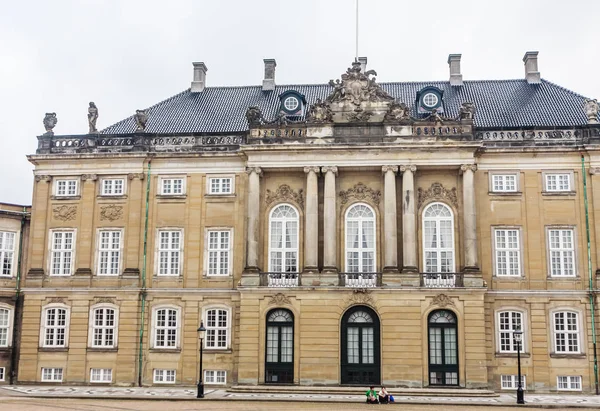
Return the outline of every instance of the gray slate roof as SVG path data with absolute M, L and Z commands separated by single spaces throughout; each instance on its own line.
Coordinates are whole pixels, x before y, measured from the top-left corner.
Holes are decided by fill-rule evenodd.
M 514 80 L 499 80 L 465 81 L 463 86 L 453 87 L 446 81 L 424 82 L 380 83 L 381 87 L 399 101 L 410 105 L 412 115 L 416 114 L 415 101 L 417 91 L 427 86 L 434 86 L 444 91 L 444 117 L 458 117 L 458 109 L 463 102 L 474 102 L 476 106 L 475 126 L 487 128 L 545 127 L 564 127 L 584 125 L 587 121 L 583 108 L 585 97 L 544 80 L 539 84 L 528 84 L 524 79 Z M 304 95 L 308 105 L 313 104 L 317 98 L 326 99 L 332 89 L 328 84 L 307 85 L 277 85 L 274 91 L 263 92 L 260 86 L 222 87 L 207 87 L 203 92 L 193 93 L 188 89 L 149 108 L 146 132 L 153 133 L 234 133 L 248 130 L 245 113 L 248 106 L 259 106 L 268 121 L 276 117 L 279 107 L 279 95 L 288 90 L 295 90 Z M 136 127 L 133 115 L 101 131 L 105 134 L 133 133 Z

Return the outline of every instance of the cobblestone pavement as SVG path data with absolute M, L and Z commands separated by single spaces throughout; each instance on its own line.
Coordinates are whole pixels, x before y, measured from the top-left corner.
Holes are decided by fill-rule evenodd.
M 106 387 L 34 386 L 25 385 L 21 386 L 1 386 L 0 397 L 11 397 L 11 401 L 22 401 L 27 398 L 33 401 L 43 401 L 40 397 L 52 399 L 60 398 L 79 399 L 129 399 L 143 400 L 152 399 L 157 403 L 161 400 L 189 400 L 191 401 L 179 401 L 183 404 L 192 404 L 195 399 L 195 388 L 172 388 L 148 387 L 144 388 L 128 387 Z M 329 394 L 325 393 L 313 394 L 291 393 L 231 393 L 222 389 L 216 390 L 206 389 L 206 400 L 219 400 L 217 401 L 203 401 L 213 407 L 222 407 L 216 403 L 225 402 L 232 404 L 239 402 L 252 404 L 278 402 L 285 402 L 289 404 L 284 408 L 291 409 L 302 407 L 299 403 L 346 403 L 338 409 L 346 409 L 351 403 L 363 406 L 364 396 L 352 394 Z M 502 393 L 493 397 L 428 396 L 406 395 L 396 396 L 396 402 L 404 404 L 450 404 L 490 406 L 511 406 L 516 403 L 515 393 Z M 600 396 L 586 395 L 546 395 L 525 393 L 526 405 L 542 407 L 583 407 L 600 409 Z M 177 405 L 184 408 L 155 408 L 161 411 L 168 411 L 172 409 L 196 409 L 191 405 Z M 130 401 L 115 404 L 131 406 Z M 103 406 L 105 408 L 88 408 L 91 409 L 121 409 Z M 281 409 L 276 407 L 263 409 Z M 258 409 L 256 408 L 238 408 L 242 409 Z M 138 408 L 122 408 L 126 410 Z M 328 405 L 327 410 L 333 409 Z M 290 402 L 297 403 L 291 406 Z M 4 411 L 4 407 L 0 407 Z

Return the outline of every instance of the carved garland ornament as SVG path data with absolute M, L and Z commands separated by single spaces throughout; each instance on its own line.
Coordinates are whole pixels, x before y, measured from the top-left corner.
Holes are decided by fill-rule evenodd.
M 339 194 L 341 204 L 343 205 L 347 203 L 352 199 L 361 200 L 371 200 L 375 205 L 379 205 L 381 197 L 381 192 L 378 190 L 374 190 L 359 182 L 351 188 L 345 191 L 341 191 Z
M 437 306 L 442 307 L 451 306 L 455 306 L 454 302 L 446 295 L 444 294 L 439 294 L 435 297 L 434 297 L 430 304 L 430 306 L 436 305 Z
M 371 291 L 364 289 L 355 289 L 349 297 L 345 301 L 345 306 L 348 307 L 355 305 L 368 305 L 372 307 L 375 306 L 373 297 L 372 296 Z
M 123 215 L 123 206 L 114 205 L 101 206 L 100 216 L 100 220 L 104 220 L 113 221 L 121 219 Z
M 284 305 L 291 305 L 291 303 L 290 299 L 283 294 L 279 293 L 277 294 L 269 297 L 272 299 L 269 301 L 268 305 L 279 305 L 277 306 Z
M 62 297 L 52 297 L 47 300 L 47 304 L 65 304 L 65 299 Z
M 100 304 L 104 303 L 105 304 L 109 304 L 116 305 L 115 302 L 114 298 L 108 297 L 96 297 L 94 300 L 94 304 Z
M 77 213 L 77 206 L 72 206 L 62 205 L 60 206 L 55 206 L 53 209 L 53 215 L 55 219 L 63 221 L 70 221 L 75 220 Z
M 299 189 L 296 193 L 288 184 L 283 184 L 274 192 L 268 189 L 266 191 L 266 197 L 265 201 L 267 206 L 275 202 L 280 201 L 284 202 L 287 201 L 291 201 L 297 203 L 301 209 L 304 209 L 304 200 L 303 189 Z
M 430 199 L 438 199 L 445 200 L 449 202 L 456 207 L 458 207 L 458 199 L 456 187 L 449 190 L 445 188 L 442 184 L 437 182 L 432 184 L 430 188 L 426 190 L 418 187 L 418 207 L 421 207 L 424 203 L 426 201 Z

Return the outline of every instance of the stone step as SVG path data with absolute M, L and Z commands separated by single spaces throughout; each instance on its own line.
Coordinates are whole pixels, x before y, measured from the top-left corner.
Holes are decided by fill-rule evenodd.
M 285 394 L 319 394 L 342 395 L 364 395 L 368 387 L 340 386 L 307 386 L 285 385 L 239 385 L 230 387 L 227 391 L 234 393 L 250 393 Z M 492 390 L 478 389 L 446 388 L 413 388 L 387 387 L 393 396 L 421 396 L 444 397 L 496 397 L 499 395 Z M 381 387 L 375 387 L 377 391 Z

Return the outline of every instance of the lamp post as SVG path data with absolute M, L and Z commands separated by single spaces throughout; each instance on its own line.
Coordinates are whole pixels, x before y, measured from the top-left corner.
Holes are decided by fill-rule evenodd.
M 524 404 L 524 396 L 522 384 L 521 364 L 520 353 L 522 338 L 523 332 L 518 328 L 514 333 L 514 339 L 517 345 L 517 354 L 518 370 L 517 393 L 517 404 Z
M 199 336 L 200 343 L 199 354 L 200 352 L 199 367 L 199 375 L 197 387 L 197 398 L 204 398 L 203 370 L 203 341 L 205 334 L 206 330 L 204 326 L 202 320 L 201 324 L 197 331 Z

